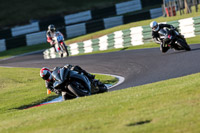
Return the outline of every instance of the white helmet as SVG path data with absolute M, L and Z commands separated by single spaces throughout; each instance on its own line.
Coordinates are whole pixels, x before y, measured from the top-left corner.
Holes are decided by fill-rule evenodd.
M 155 32 L 159 30 L 159 26 L 157 22 L 156 21 L 152 21 L 150 24 L 150 28 L 151 27 L 154 32 L 155 30 Z
M 55 26 L 52 24 L 51 23 L 48 27 L 48 30 L 52 32 L 55 32 L 56 30 Z

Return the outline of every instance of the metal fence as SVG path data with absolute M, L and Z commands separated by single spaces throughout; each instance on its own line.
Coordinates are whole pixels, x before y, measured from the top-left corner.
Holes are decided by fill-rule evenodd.
M 187 13 L 191 13 L 192 12 L 192 8 L 190 7 L 195 6 L 195 10 L 197 13 L 199 9 L 198 8 L 198 4 L 200 4 L 200 0 L 163 0 L 163 8 L 165 12 L 165 14 L 163 15 L 168 16 L 174 16 L 176 15 L 176 11 L 179 11 L 180 13 L 180 15 Z

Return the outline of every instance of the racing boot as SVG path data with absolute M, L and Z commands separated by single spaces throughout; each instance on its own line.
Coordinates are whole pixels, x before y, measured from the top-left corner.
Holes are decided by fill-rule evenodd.
M 59 54 L 61 58 L 63 57 L 63 53 L 60 49 Z
M 81 70 L 84 74 L 85 75 L 91 80 L 93 80 L 95 77 L 96 76 L 89 73 L 82 69 Z

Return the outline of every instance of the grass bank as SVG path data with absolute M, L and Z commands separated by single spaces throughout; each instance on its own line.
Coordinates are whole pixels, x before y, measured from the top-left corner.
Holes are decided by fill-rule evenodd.
M 78 133 L 82 132 L 89 133 L 100 133 L 104 132 L 115 133 L 131 133 L 135 132 L 156 133 L 174 133 L 181 132 L 194 133 L 200 132 L 200 114 L 199 110 L 200 106 L 200 73 L 178 78 L 168 80 L 145 85 L 107 93 L 81 98 L 43 106 L 26 110 L 19 110 L 14 108 L 28 104 L 29 104 L 35 101 L 44 99 L 46 95 L 40 87 L 44 85 L 38 76 L 38 69 L 22 69 L 14 68 L 20 73 L 24 73 L 28 71 L 35 75 L 31 77 L 27 75 L 19 76 L 14 76 L 11 69 L 7 68 L 0 68 L 2 70 L 6 72 L 2 75 L 1 75 L 0 102 L 4 104 L 0 105 L 1 110 L 0 113 L 0 132 L 31 133 L 35 132 L 39 133 L 46 132 L 69 132 Z M 5 73 L 7 76 L 8 80 L 5 79 Z
M 0 53 L 0 59 L 8 58 L 14 56 L 22 54 L 31 52 L 41 50 L 46 49 L 50 47 L 50 45 L 46 43 L 42 44 L 41 44 L 29 46 L 25 46 L 13 49 L 8 50 L 1 52 Z
M 13 111 L 17 108 L 24 108 L 33 105 L 48 101 L 58 96 L 54 93 L 47 96 L 44 81 L 40 78 L 39 73 L 40 69 L 36 68 L 25 68 L 27 69 L 21 68 L 6 68 L 0 67 L 0 72 L 1 70 L 0 77 L 0 82 L 1 80 L 0 88 L 0 102 L 2 103 L 0 106 L 0 114 L 7 112 Z M 104 75 L 100 75 L 96 74 L 96 79 L 100 79 L 103 83 L 110 84 L 115 84 L 117 81 L 117 79 L 113 77 Z

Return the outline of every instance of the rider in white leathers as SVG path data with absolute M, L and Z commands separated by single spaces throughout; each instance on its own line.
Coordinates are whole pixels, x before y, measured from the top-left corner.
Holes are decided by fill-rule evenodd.
M 48 41 L 53 48 L 54 46 L 55 52 L 59 52 L 60 50 L 60 48 L 59 47 L 55 45 L 55 40 L 53 38 L 59 35 L 61 35 L 63 38 L 64 41 L 64 36 L 63 35 L 59 30 L 58 32 L 53 24 L 52 24 L 48 26 L 48 29 L 46 33 L 47 41 L 47 43 Z

